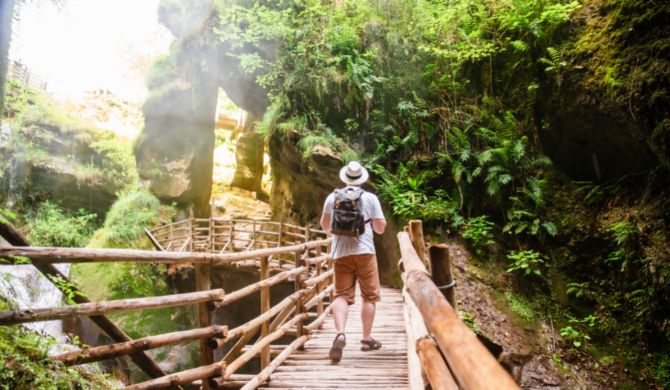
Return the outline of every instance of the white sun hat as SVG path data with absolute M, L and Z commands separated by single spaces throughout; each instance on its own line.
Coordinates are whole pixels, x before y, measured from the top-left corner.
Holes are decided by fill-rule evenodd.
M 355 161 L 351 161 L 345 166 L 340 170 L 340 178 L 345 184 L 352 185 L 358 185 L 362 184 L 368 180 L 369 174 L 366 168 L 362 166 L 359 162 Z

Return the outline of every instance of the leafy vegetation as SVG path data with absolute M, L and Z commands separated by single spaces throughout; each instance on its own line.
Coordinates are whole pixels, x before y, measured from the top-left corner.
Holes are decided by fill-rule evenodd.
M 81 247 L 85 245 L 92 235 L 96 225 L 96 215 L 87 212 L 86 210 L 80 209 L 77 213 L 70 215 L 65 212 L 56 204 L 46 201 L 38 206 L 36 211 L 29 221 L 29 227 L 30 231 L 28 238 L 33 245 L 40 246 L 69 247 Z
M 67 367 L 48 358 L 49 350 L 57 344 L 56 340 L 49 336 L 36 333 L 21 326 L 1 326 L 0 331 L 0 359 L 3 363 L 0 367 L 0 389 L 9 390 L 47 389 L 52 390 L 89 389 L 108 389 L 117 386 L 106 374 L 96 374 L 74 367 Z M 11 308 L 4 300 L 0 300 L 0 310 L 7 310 Z
M 508 253 L 507 258 L 512 264 L 508 267 L 507 272 L 521 272 L 524 276 L 535 275 L 542 275 L 541 268 L 546 261 L 546 257 L 540 253 L 533 250 L 525 250 L 523 251 L 512 251 Z

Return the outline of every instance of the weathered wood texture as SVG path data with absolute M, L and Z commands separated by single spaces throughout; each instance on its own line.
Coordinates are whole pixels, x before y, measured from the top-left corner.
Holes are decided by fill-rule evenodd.
M 311 241 L 311 242 L 275 248 L 260 249 L 243 252 L 216 254 L 218 253 L 190 252 L 155 251 L 124 249 L 61 248 L 39 247 L 8 247 L 0 248 L 0 258 L 6 258 L 11 260 L 11 256 L 22 256 L 28 258 L 35 264 L 72 263 L 107 262 L 135 262 L 172 263 L 187 262 L 201 264 L 223 265 L 249 259 L 257 259 L 285 253 L 298 252 L 302 253 L 309 249 L 329 244 L 330 239 Z
M 119 342 L 128 342 L 133 340 L 127 334 L 104 315 L 96 315 L 89 318 L 114 341 Z M 73 299 L 75 302 L 81 304 L 91 302 L 86 295 L 72 284 L 67 277 L 51 264 L 33 264 L 44 276 L 59 278 L 66 281 L 71 290 L 75 292 Z M 145 353 L 141 351 L 130 355 L 133 361 L 140 369 L 153 378 L 157 378 L 165 375 L 162 369 Z M 30 247 L 29 241 L 22 236 L 11 224 L 0 221 L 0 234 L 12 245 L 16 247 Z M 60 285 L 55 286 L 61 289 Z
M 466 389 L 519 389 L 518 385 L 463 322 L 438 289 L 422 267 L 423 263 L 419 258 L 414 249 L 407 233 L 399 232 L 398 237 L 402 255 L 402 262 L 405 270 L 404 281 L 410 295 L 420 311 L 429 331 L 434 337 L 436 342 L 446 359 L 452 373 L 461 388 Z
M 455 287 L 452 272 L 448 246 L 445 244 L 438 244 L 436 245 L 432 245 L 429 249 L 429 254 L 432 272 L 432 278 L 435 283 L 452 307 L 456 310 Z
M 82 315 L 91 316 L 105 313 L 131 311 L 151 309 L 166 307 L 174 307 L 213 301 L 222 301 L 225 295 L 222 289 L 153 297 L 128 299 L 87 303 L 77 305 L 49 308 L 24 309 L 18 310 L 0 311 L 0 324 L 5 325 L 29 322 L 53 320 Z
M 317 330 L 318 326 L 306 325 L 305 330 L 311 331 L 310 339 L 305 343 L 303 350 L 296 348 L 270 376 L 269 381 L 260 388 L 291 388 L 314 389 L 344 388 L 385 389 L 408 389 L 407 366 L 407 347 L 402 312 L 402 299 L 399 290 L 382 288 L 382 302 L 377 304 L 377 314 L 372 336 L 382 342 L 383 346 L 379 351 L 361 352 L 359 342 L 362 337 L 362 327 L 360 321 L 360 296 L 356 297 L 358 302 L 350 307 L 347 329 L 347 345 L 344 350 L 342 361 L 338 364 L 332 364 L 328 356 L 328 352 L 336 333 L 331 315 L 327 317 L 322 330 Z M 329 313 L 329 306 L 323 313 Z
M 191 330 L 174 332 L 170 333 L 142 338 L 127 342 L 87 348 L 81 350 L 73 351 L 50 357 L 53 359 L 61 361 L 67 365 L 87 363 L 110 359 L 137 352 L 156 348 L 167 345 L 172 345 L 199 339 L 207 339 L 212 337 L 221 338 L 225 337 L 227 333 L 227 327 L 223 326 L 214 325 L 204 328 L 199 328 Z

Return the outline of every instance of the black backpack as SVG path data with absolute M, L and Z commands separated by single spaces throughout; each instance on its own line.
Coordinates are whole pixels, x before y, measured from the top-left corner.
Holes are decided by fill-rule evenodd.
M 366 222 L 364 217 L 362 208 L 363 204 L 362 200 L 363 190 L 349 187 L 334 190 L 334 199 L 333 216 L 331 226 L 331 233 L 342 236 L 346 236 L 357 237 L 365 232 L 365 226 Z

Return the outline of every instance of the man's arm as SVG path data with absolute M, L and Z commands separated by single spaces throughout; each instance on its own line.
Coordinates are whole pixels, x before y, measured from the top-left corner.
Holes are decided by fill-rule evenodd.
M 331 227 L 331 214 L 329 213 L 323 213 L 321 219 L 320 224 L 323 230 L 326 234 L 330 233 Z
M 374 218 L 376 219 L 372 219 L 372 227 L 374 232 L 380 235 L 384 233 L 387 223 L 385 219 L 381 218 Z

